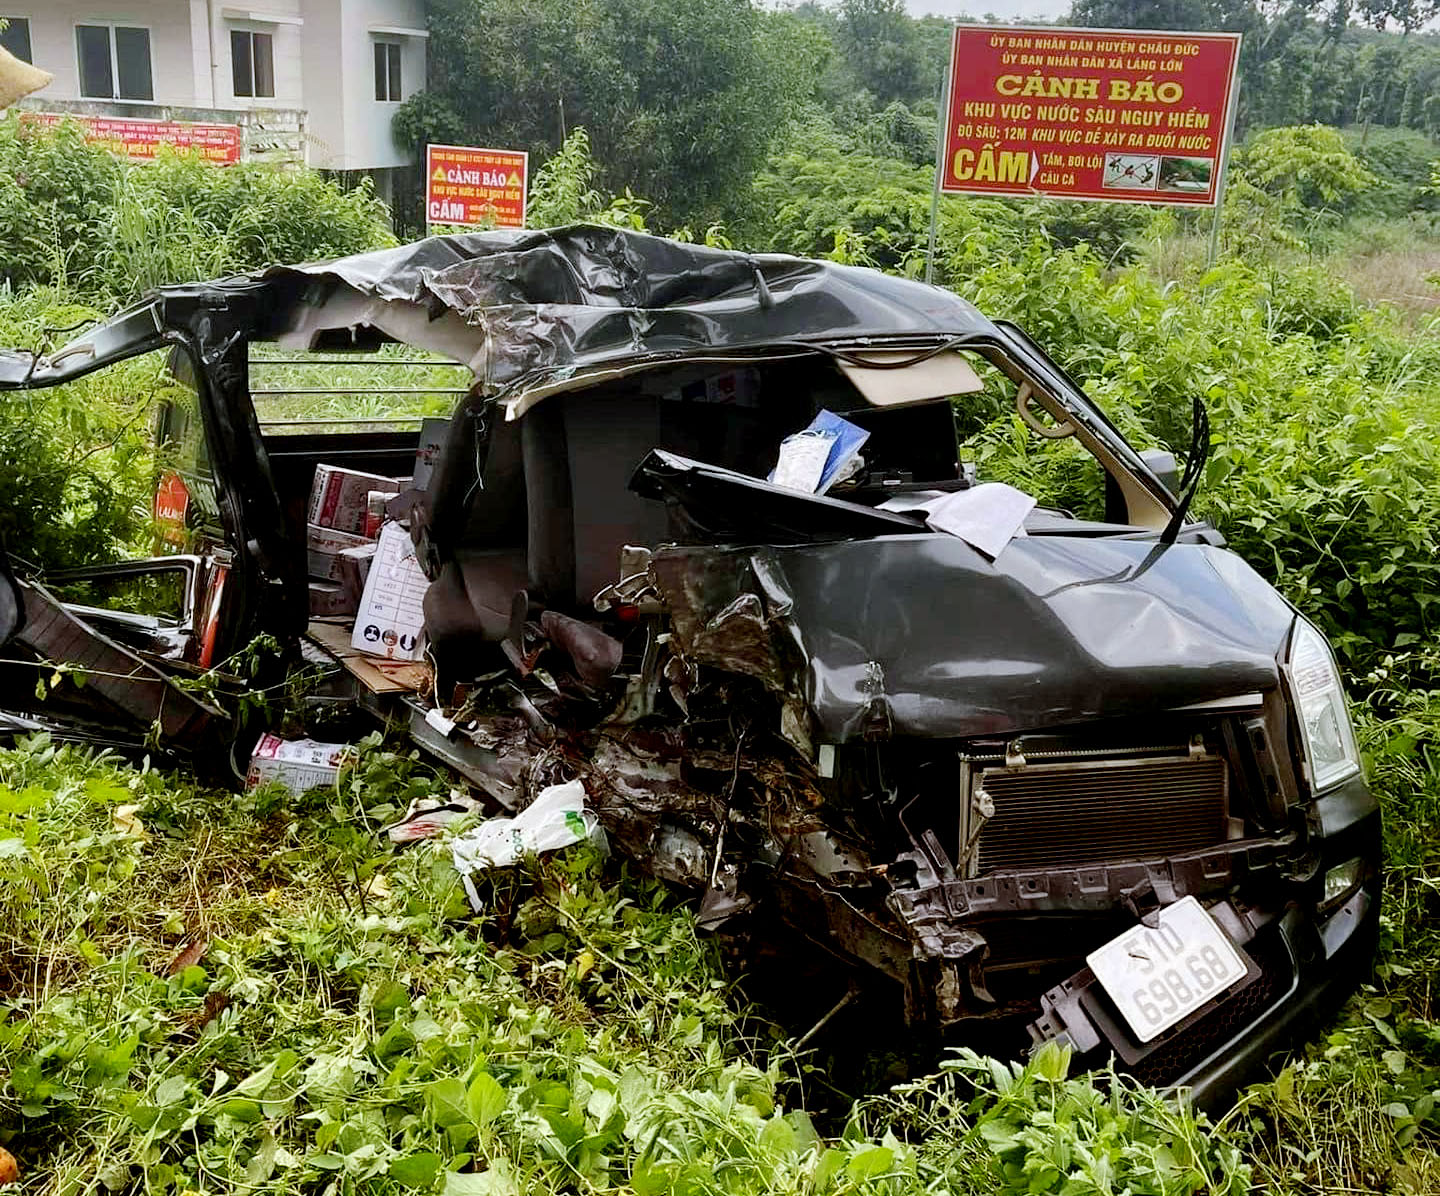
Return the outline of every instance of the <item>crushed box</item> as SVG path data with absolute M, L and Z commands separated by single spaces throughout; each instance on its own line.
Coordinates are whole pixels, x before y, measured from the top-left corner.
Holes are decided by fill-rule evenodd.
M 308 587 L 309 599 L 309 614 L 313 617 L 337 617 L 355 614 L 358 607 L 358 597 L 342 584 L 311 580 Z

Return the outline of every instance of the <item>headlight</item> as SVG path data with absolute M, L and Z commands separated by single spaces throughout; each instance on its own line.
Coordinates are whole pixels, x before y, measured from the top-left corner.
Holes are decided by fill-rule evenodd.
M 1342 684 L 1334 657 L 1325 638 L 1304 619 L 1297 619 L 1290 643 L 1289 664 L 1292 696 L 1296 706 L 1312 787 L 1318 793 L 1360 771 L 1359 754 Z
M 1321 906 L 1323 910 L 1337 905 L 1356 891 L 1364 879 L 1365 863 L 1363 858 L 1356 857 L 1331 868 L 1325 873 Z

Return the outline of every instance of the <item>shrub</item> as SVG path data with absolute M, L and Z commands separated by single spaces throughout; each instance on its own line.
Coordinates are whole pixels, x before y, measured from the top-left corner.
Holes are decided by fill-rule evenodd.
M 220 169 L 184 153 L 165 153 L 156 163 L 126 163 L 85 144 L 78 128 L 66 122 L 52 129 L 24 126 L 13 116 L 0 121 L 0 276 L 16 286 L 32 283 L 67 285 L 107 306 L 156 285 L 252 269 L 272 262 L 314 260 L 392 244 L 385 208 L 367 184 L 344 191 L 311 170 L 248 162 Z

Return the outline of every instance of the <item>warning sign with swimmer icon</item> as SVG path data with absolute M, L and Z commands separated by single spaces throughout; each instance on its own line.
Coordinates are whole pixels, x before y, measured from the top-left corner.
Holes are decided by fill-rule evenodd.
M 393 521 L 381 529 L 374 559 L 368 575 L 352 634 L 352 647 L 368 655 L 406 661 L 420 660 L 423 655 L 423 600 L 428 581 L 418 563 L 408 530 Z

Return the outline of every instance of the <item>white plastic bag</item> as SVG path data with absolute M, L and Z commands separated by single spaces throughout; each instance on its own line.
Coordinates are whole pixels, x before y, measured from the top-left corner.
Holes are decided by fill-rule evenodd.
M 487 820 L 451 841 L 452 859 L 464 882 L 473 907 L 479 909 L 478 898 L 469 879 L 472 873 L 514 864 L 524 856 L 542 854 L 572 845 L 598 834 L 598 817 L 585 808 L 585 791 L 579 779 L 564 784 L 547 787 L 536 798 L 532 804 L 513 818 L 501 817 Z

